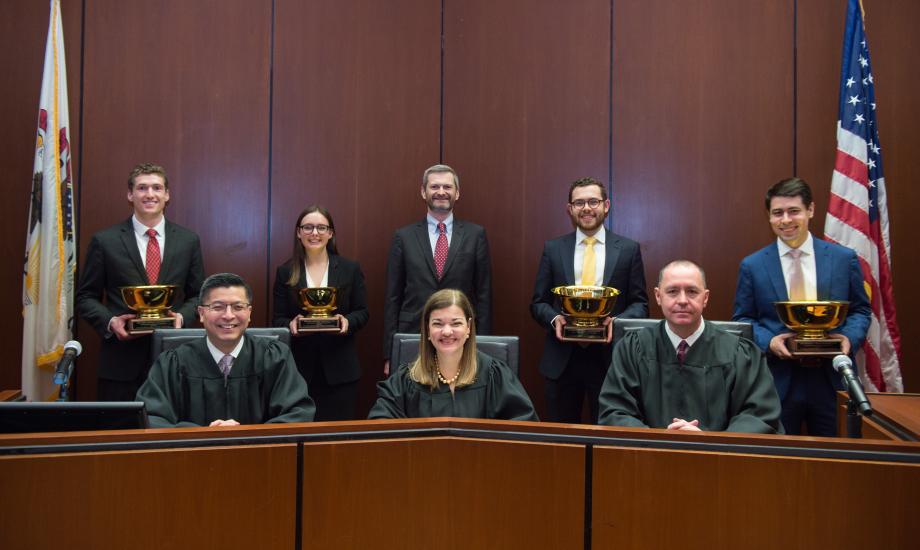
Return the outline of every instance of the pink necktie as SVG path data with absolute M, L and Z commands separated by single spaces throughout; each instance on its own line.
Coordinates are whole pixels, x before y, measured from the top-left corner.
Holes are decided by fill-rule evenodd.
M 442 278 L 445 265 L 448 253 L 448 241 L 446 233 L 446 226 L 442 221 L 437 227 L 439 234 L 436 244 L 434 254 L 434 261 L 437 273 L 438 279 Z
M 157 281 L 161 265 L 161 254 L 157 237 L 157 231 L 151 228 L 147 230 L 148 240 L 146 252 L 146 268 L 149 284 L 154 285 Z
M 804 301 L 806 298 L 804 274 L 802 268 L 802 250 L 797 249 L 791 249 L 788 253 L 792 259 L 789 275 L 789 301 Z
M 677 357 L 680 364 L 683 365 L 687 354 L 689 346 L 686 340 L 681 340 L 678 345 L 677 350 Z

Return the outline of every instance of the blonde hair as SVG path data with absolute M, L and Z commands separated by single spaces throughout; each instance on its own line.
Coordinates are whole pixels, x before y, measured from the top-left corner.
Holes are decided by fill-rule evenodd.
M 419 356 L 411 365 L 408 372 L 409 378 L 420 384 L 428 386 L 432 389 L 436 389 L 440 386 L 437 374 L 437 366 L 436 350 L 429 339 L 429 324 L 431 315 L 433 311 L 456 305 L 462 310 L 470 328 L 469 336 L 464 344 L 459 366 L 459 375 L 455 384 L 458 387 L 469 385 L 475 381 L 478 368 L 476 353 L 474 312 L 470 302 L 463 292 L 455 289 L 444 289 L 433 293 L 424 306 L 421 323 L 420 334 Z

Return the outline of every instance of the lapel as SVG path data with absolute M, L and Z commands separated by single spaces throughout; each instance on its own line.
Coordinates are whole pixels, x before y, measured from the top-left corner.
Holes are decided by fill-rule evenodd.
M 421 222 L 416 224 L 413 232 L 415 233 L 419 256 L 425 259 L 434 280 L 437 280 L 437 274 L 433 258 L 429 237 L 427 231 L 427 218 Z
M 451 243 L 448 249 L 448 255 L 445 263 L 443 276 L 445 276 L 454 262 L 455 258 L 461 249 L 461 246 L 466 235 L 465 226 L 464 222 L 457 220 L 455 216 L 453 223 L 453 226 L 451 238 Z M 432 257 L 432 266 L 434 265 Z
M 574 259 L 576 232 L 572 232 L 564 237 L 563 245 L 560 251 L 563 257 L 561 259 L 560 263 L 564 268 L 565 279 L 564 283 L 566 286 L 575 284 L 574 265 Z
M 328 280 L 327 282 L 329 287 L 340 288 L 341 284 L 341 274 L 339 268 L 339 257 L 329 253 Z
M 134 265 L 137 271 L 139 280 L 144 281 L 145 284 L 149 284 L 146 271 L 143 262 L 141 258 L 134 231 L 133 223 L 130 217 L 123 225 L 121 233 L 121 240 L 127 254 L 127 256 Z
M 619 238 L 615 234 L 610 231 L 605 229 L 605 235 L 606 239 L 605 248 L 605 261 L 602 285 L 609 286 L 615 286 L 607 283 L 609 283 L 619 256 L 620 248 L 618 245 Z
M 165 241 L 159 277 L 160 282 L 169 280 L 168 276 L 170 267 L 176 260 L 176 246 L 175 227 L 168 220 L 164 220 L 164 237 Z
M 777 301 L 788 301 L 788 294 L 776 243 L 775 242 L 764 250 L 764 262 L 766 270 L 774 291 Z
M 813 237 L 813 243 L 815 255 L 816 283 L 817 300 L 826 300 L 830 299 L 831 281 L 833 271 L 832 266 L 831 250 L 827 243 L 822 240 Z

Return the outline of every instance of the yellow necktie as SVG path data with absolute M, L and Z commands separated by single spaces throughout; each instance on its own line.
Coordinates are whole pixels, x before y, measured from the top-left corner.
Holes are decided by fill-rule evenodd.
M 594 247 L 596 240 L 594 237 L 587 237 L 583 240 L 586 245 L 584 256 L 582 269 L 581 286 L 595 286 L 595 279 L 596 261 Z

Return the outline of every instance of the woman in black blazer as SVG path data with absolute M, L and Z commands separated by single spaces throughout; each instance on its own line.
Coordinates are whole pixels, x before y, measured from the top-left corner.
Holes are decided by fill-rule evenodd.
M 358 263 L 338 255 L 335 239 L 334 222 L 329 212 L 323 206 L 311 205 L 304 209 L 297 218 L 294 234 L 293 257 L 277 268 L 273 294 L 273 326 L 288 327 L 292 334 L 292 349 L 299 371 L 308 384 L 310 395 L 316 403 L 315 421 L 354 419 L 360 370 L 355 342 L 355 333 L 368 323 L 368 315 L 364 277 Z M 301 308 L 298 293 L 301 288 L 323 286 L 335 287 L 337 291 L 336 315 L 340 320 L 342 329 L 337 333 L 325 332 L 302 335 L 297 334 L 297 321 L 305 313 Z

